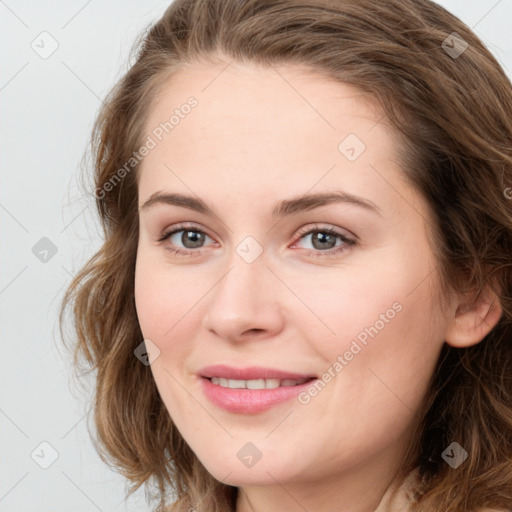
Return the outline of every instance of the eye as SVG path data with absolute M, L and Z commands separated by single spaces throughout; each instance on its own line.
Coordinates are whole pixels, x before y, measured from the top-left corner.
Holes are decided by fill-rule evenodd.
M 189 226 L 182 224 L 174 226 L 171 231 L 164 231 L 158 239 L 159 242 L 169 241 L 169 244 L 165 248 L 173 253 L 187 255 L 192 251 L 195 252 L 202 252 L 195 249 L 201 249 L 201 248 L 207 238 L 213 240 L 205 232 L 194 226 Z M 179 248 L 181 243 L 184 248 Z
M 313 249 L 306 249 L 308 255 L 319 256 L 328 256 L 337 255 L 350 249 L 350 247 L 356 244 L 356 241 L 348 237 L 343 233 L 331 227 L 315 225 L 314 227 L 308 226 L 299 230 L 300 240 L 309 238 Z M 181 224 L 172 227 L 168 230 L 164 231 L 158 238 L 158 242 L 162 243 L 168 241 L 166 245 L 166 249 L 173 253 L 180 255 L 189 255 L 193 253 L 200 253 L 207 239 L 213 240 L 204 231 L 193 225 Z
M 350 249 L 350 247 L 356 244 L 355 240 L 348 237 L 343 233 L 331 227 L 314 226 L 313 228 L 309 227 L 305 227 L 299 231 L 300 239 L 301 240 L 310 238 L 309 240 L 314 250 L 308 250 L 308 253 L 314 256 L 327 256 L 336 255 Z M 338 239 L 341 243 L 336 243 Z

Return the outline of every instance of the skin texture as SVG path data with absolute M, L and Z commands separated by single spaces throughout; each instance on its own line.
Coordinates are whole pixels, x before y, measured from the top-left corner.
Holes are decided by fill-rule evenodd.
M 357 90 L 298 67 L 262 67 L 234 62 L 229 65 L 190 65 L 167 82 L 154 102 L 146 126 L 146 136 L 192 95 L 199 104 L 150 151 L 139 167 L 139 206 L 156 192 L 179 193 L 201 198 L 216 214 L 212 217 L 179 206 L 160 204 L 140 210 L 140 231 L 135 280 L 136 307 L 144 338 L 151 340 L 161 353 L 150 366 L 162 398 L 178 430 L 210 473 L 221 482 L 240 487 L 237 511 L 296 510 L 368 512 L 376 508 L 389 485 L 400 477 L 400 462 L 443 343 L 466 347 L 481 340 L 499 319 L 500 311 L 496 301 L 481 302 L 477 310 L 460 309 L 464 298 L 452 295 L 444 312 L 435 298 L 440 288 L 426 231 L 430 217 L 425 200 L 406 184 L 397 161 L 397 142 L 381 114 Z M 210 402 L 202 392 L 197 372 L 205 366 L 222 363 L 237 367 L 256 365 L 321 376 L 348 349 L 358 334 L 374 324 L 397 302 L 402 308 L 307 405 L 293 399 L 256 415 L 226 412 Z M 348 203 L 330 204 L 279 219 L 271 217 L 275 205 L 286 198 L 341 189 L 377 204 L 379 213 Z M 357 243 L 328 257 L 321 245 L 313 245 L 311 231 L 332 227 Z M 179 232 L 163 242 L 157 241 L 164 231 L 183 221 L 207 234 L 201 249 Z M 349 134 L 356 134 L 367 148 L 352 162 L 337 147 Z M 250 264 L 236 252 L 237 246 L 250 235 L 264 251 Z M 248 469 L 236 454 L 249 441 L 261 452 L 261 459 Z M 173 245 L 189 254 L 177 255 L 167 249 Z

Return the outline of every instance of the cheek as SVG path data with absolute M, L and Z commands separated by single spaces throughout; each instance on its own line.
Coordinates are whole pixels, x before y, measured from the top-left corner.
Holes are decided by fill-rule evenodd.
M 183 342 L 190 336 L 189 330 L 194 312 L 190 305 L 196 302 L 197 289 L 186 284 L 183 277 L 177 278 L 179 274 L 175 271 L 170 275 L 170 269 L 153 260 L 143 251 L 138 252 L 135 273 L 135 301 L 138 320 L 144 338 L 152 341 L 159 349 L 159 355 L 151 365 L 151 370 L 161 396 L 168 410 L 173 412 L 173 418 L 194 418 L 200 415 L 186 395 L 178 382 L 182 379 L 175 368 L 182 368 L 182 362 L 187 359 L 191 344 Z M 198 417 L 198 425 L 202 418 Z
M 309 343 L 313 343 L 326 361 L 332 361 L 339 354 L 350 349 L 352 340 L 359 340 L 362 346 L 376 336 L 382 338 L 392 325 L 399 326 L 409 313 L 402 313 L 405 309 L 415 314 L 408 292 L 412 289 L 414 280 L 405 275 L 393 275 L 385 270 L 385 261 L 380 265 L 364 269 L 352 268 L 328 269 L 324 275 L 317 273 L 310 276 L 303 276 L 299 279 L 289 276 L 288 281 L 294 283 L 293 289 L 299 297 L 303 297 L 309 312 L 296 301 L 286 306 L 285 316 L 293 323 L 300 328 Z
M 165 311 L 171 305 L 165 302 L 168 301 L 168 294 L 162 295 L 162 283 L 158 276 L 158 272 L 151 272 L 150 267 L 138 259 L 135 274 L 135 302 L 138 319 L 144 338 L 155 339 L 160 337 L 159 333 L 165 329 L 166 319 Z
M 318 315 L 326 327 L 317 322 L 316 335 L 312 328 L 307 335 L 314 342 L 316 351 L 324 362 L 324 371 L 344 377 L 331 379 L 335 381 L 334 388 L 344 395 L 348 389 L 355 396 L 365 396 L 367 404 L 372 403 L 378 408 L 381 399 L 388 393 L 391 400 L 396 400 L 395 393 L 412 408 L 418 405 L 424 394 L 443 344 L 444 326 L 441 315 L 432 294 L 438 284 L 434 274 L 425 279 L 429 274 L 429 263 L 418 258 L 401 262 L 396 255 L 381 258 L 378 265 L 366 268 L 365 272 L 344 272 L 338 281 L 317 279 L 314 288 L 309 281 L 303 281 L 297 293 L 308 297 L 308 304 Z
M 180 319 L 186 317 L 197 294 L 196 287 L 190 284 L 187 280 L 184 273 L 163 265 L 161 261 L 156 261 L 151 258 L 143 251 L 139 251 L 135 271 L 135 301 L 138 319 L 144 338 L 154 339 L 159 346 L 166 337 L 171 337 L 181 324 Z
M 366 307 L 362 310 L 355 308 L 351 311 L 348 303 L 346 321 L 337 323 L 341 333 L 344 325 L 346 334 L 341 335 L 335 349 L 325 346 L 325 353 L 331 363 L 339 361 L 338 356 L 342 357 L 342 366 L 337 367 L 339 377 L 333 379 L 334 383 L 332 395 L 325 394 L 324 407 L 335 408 L 338 402 L 344 402 L 344 409 L 349 410 L 364 423 L 364 417 L 380 418 L 383 425 L 398 427 L 395 432 L 400 432 L 420 405 L 425 395 L 443 343 L 442 324 L 436 321 L 436 309 L 430 294 L 430 287 L 426 284 L 418 288 L 412 293 L 407 279 L 393 287 L 383 288 L 373 300 L 366 300 Z M 370 432 L 373 428 L 371 422 L 367 426 Z

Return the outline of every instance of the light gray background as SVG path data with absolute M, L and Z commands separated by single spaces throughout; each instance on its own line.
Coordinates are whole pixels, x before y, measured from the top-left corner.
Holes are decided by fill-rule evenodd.
M 0 248 L 0 319 L 2 352 L 0 374 L 0 512 L 113 511 L 148 511 L 142 490 L 128 501 L 124 501 L 125 481 L 99 459 L 89 437 L 86 414 L 89 405 L 73 386 L 67 353 L 61 349 L 57 325 L 57 311 L 63 291 L 70 278 L 100 245 L 100 231 L 95 221 L 92 198 L 83 198 L 78 187 L 79 165 L 102 98 L 127 67 L 128 53 L 136 36 L 163 13 L 169 2 L 154 1 L 80 0 L 42 3 L 9 0 L 0 2 L 1 71 L 0 78 L 0 125 L 1 161 L 0 214 L 2 233 Z M 473 28 L 496 56 L 510 76 L 512 68 L 512 0 L 444 0 L 439 2 Z M 56 254 L 43 263 L 31 250 L 42 237 L 48 237 L 57 248 Z M 30 47 L 34 39 L 41 52 L 51 48 L 49 36 L 39 36 L 46 30 L 58 44 L 57 50 L 45 60 Z M 37 465 L 51 462 L 52 451 L 41 442 L 48 442 L 59 456 L 46 470 Z

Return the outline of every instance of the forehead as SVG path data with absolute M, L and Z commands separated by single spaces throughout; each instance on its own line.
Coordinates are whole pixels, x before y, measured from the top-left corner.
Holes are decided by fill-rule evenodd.
M 281 127 L 284 122 L 298 119 L 312 123 L 311 128 L 333 132 L 344 127 L 348 118 L 357 118 L 371 122 L 383 117 L 378 103 L 367 94 L 351 85 L 330 78 L 313 69 L 302 66 L 266 66 L 249 63 L 230 62 L 216 65 L 196 64 L 186 64 L 157 86 L 146 125 L 148 130 L 168 117 L 192 96 L 196 98 L 200 107 L 194 113 L 201 112 L 201 116 L 194 115 L 197 119 L 215 116 L 218 123 L 226 124 L 238 122 L 255 123 L 259 121 L 269 132 L 274 127 Z M 296 130 L 300 127 L 292 125 Z
M 258 185 L 258 193 L 276 182 L 292 187 L 299 193 L 307 190 L 321 179 L 324 186 L 337 186 L 341 178 L 354 187 L 351 192 L 360 193 L 377 179 L 382 183 L 371 166 L 397 165 L 396 143 L 376 102 L 355 87 L 334 80 L 310 69 L 296 66 L 275 66 L 269 67 L 237 63 L 218 65 L 188 65 L 169 77 L 161 84 L 152 104 L 145 126 L 145 135 L 155 139 L 156 145 L 143 160 L 139 168 L 141 196 L 150 194 L 171 176 L 169 168 L 195 186 L 208 180 L 224 185 L 224 191 L 232 187 L 234 178 L 243 181 L 248 188 Z M 192 97 L 197 104 L 192 108 L 183 108 Z

